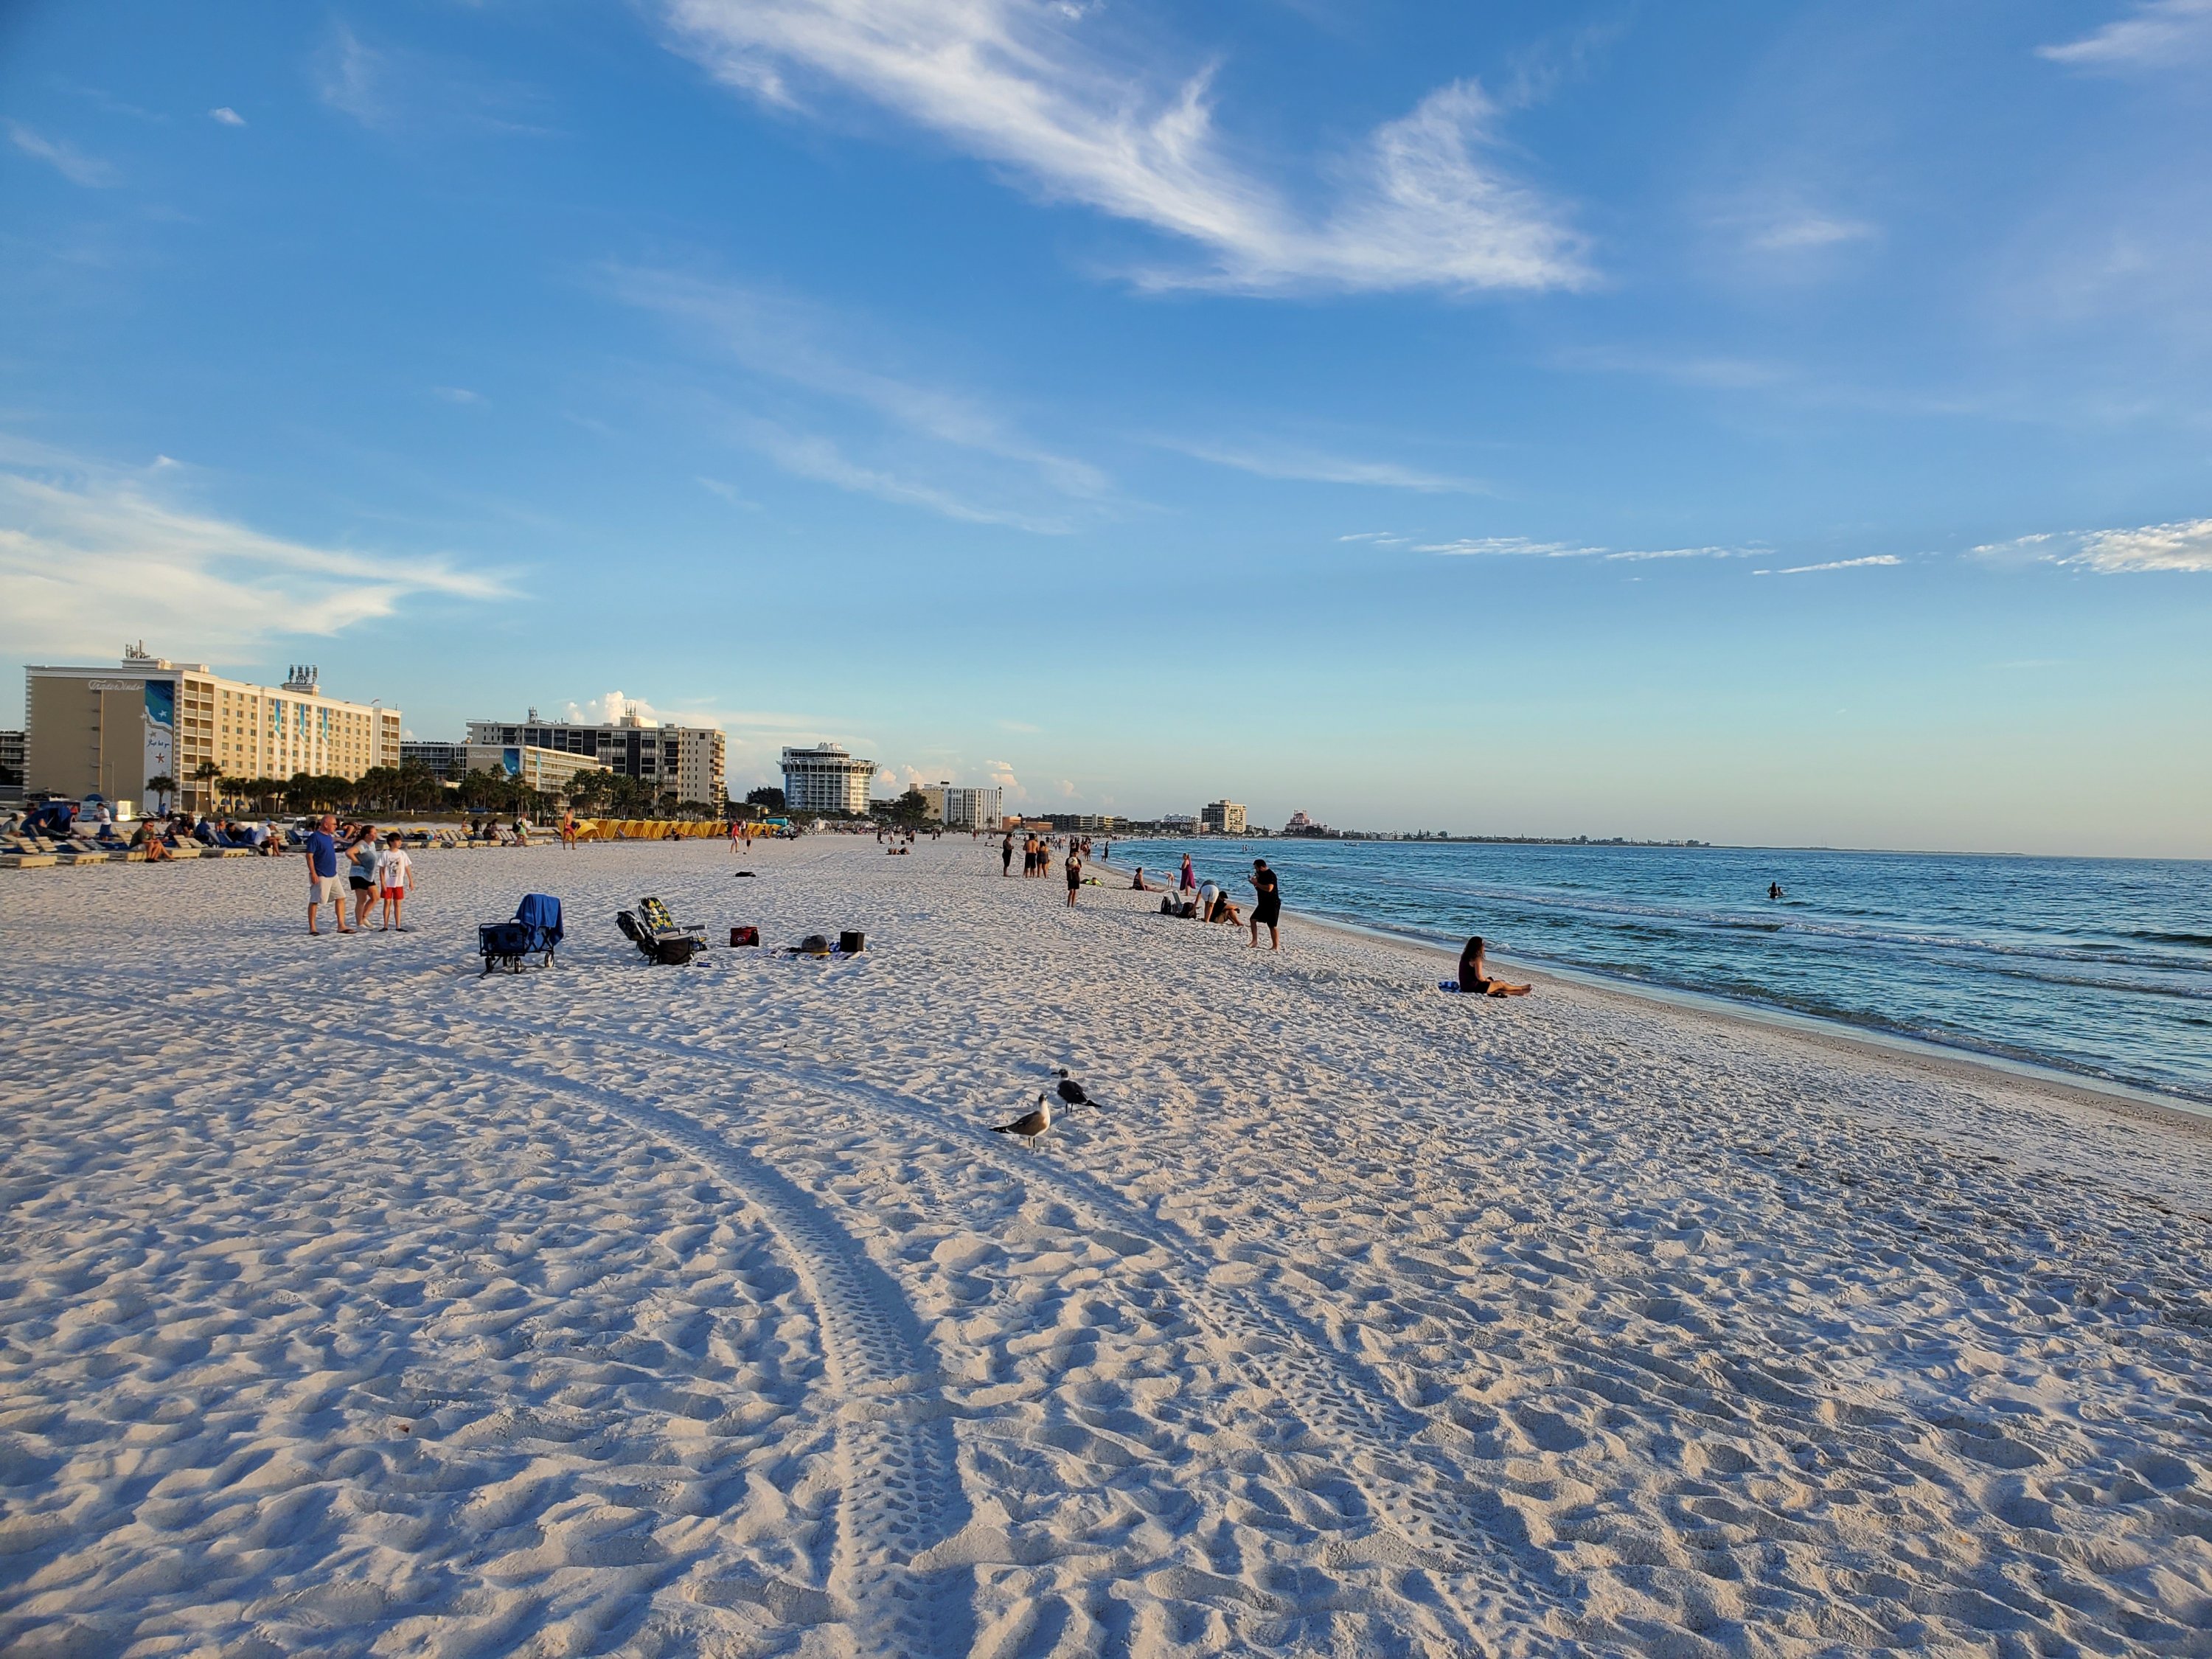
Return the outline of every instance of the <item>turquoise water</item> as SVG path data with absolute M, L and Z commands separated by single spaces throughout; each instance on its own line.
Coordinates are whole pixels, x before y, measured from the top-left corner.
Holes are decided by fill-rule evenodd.
M 1263 855 L 1281 875 L 1285 906 L 1455 948 L 1479 932 L 1499 956 L 1753 1004 L 2044 1066 L 2212 1104 L 2212 862 L 2057 859 L 1781 849 L 1528 846 L 1273 841 L 1115 842 L 1115 863 L 1172 876 L 1184 852 L 1248 902 L 1250 858 Z M 1786 889 L 1779 902 L 1766 897 L 1771 881 Z

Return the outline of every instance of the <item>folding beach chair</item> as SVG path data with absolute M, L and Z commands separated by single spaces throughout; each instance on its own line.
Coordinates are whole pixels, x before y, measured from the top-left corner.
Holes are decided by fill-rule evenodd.
M 641 899 L 634 909 L 617 913 L 617 925 L 648 960 L 660 964 L 678 965 L 690 962 L 693 955 L 707 948 L 704 930 L 701 925 L 678 925 L 663 902 L 655 896 Z

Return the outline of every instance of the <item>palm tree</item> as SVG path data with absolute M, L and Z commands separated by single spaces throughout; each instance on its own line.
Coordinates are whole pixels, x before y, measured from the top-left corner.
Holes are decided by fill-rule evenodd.
M 147 778 L 145 787 L 159 798 L 159 810 L 165 813 L 167 810 L 167 797 L 177 788 L 177 780 L 167 773 Z
M 213 759 L 208 758 L 201 761 L 194 769 L 191 775 L 210 798 L 207 805 L 213 805 L 216 784 L 221 777 L 221 768 Z

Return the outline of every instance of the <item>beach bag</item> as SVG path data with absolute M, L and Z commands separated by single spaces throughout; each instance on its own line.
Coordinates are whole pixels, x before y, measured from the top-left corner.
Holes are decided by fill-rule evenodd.
M 759 943 L 759 933 L 757 927 L 748 926 L 732 927 L 730 932 L 730 944 L 732 948 L 746 946 L 757 946 Z
M 684 965 L 690 962 L 702 941 L 694 936 L 683 935 L 654 940 L 653 945 L 653 958 L 656 963 L 664 965 Z
M 841 933 L 837 949 L 842 953 L 849 955 L 860 953 L 865 949 L 865 933 L 855 930 L 848 930 Z

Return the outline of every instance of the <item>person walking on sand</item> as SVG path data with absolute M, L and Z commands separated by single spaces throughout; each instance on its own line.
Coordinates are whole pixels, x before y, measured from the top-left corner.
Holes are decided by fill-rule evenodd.
M 1279 885 L 1276 877 L 1264 860 L 1255 860 L 1250 883 L 1255 889 L 1255 904 L 1249 924 L 1249 948 L 1256 948 L 1258 929 L 1264 924 L 1270 933 L 1271 950 L 1279 949 L 1279 925 L 1280 911 Z
M 1489 978 L 1484 960 L 1485 943 L 1480 935 L 1468 939 L 1460 960 L 1458 986 L 1461 993 L 1500 998 L 1530 994 L 1532 988 L 1524 984 L 1516 985 Z
M 1080 851 L 1072 845 L 1065 861 L 1066 891 L 1066 904 L 1072 908 L 1076 905 L 1082 880 L 1083 859 Z
M 561 827 L 561 837 L 565 850 L 573 852 L 576 848 L 578 830 L 577 822 L 572 809 L 565 809 Z
M 1012 834 L 1008 830 L 1004 833 L 1001 846 L 1002 879 L 1011 876 L 1011 866 L 1014 849 Z
M 384 915 L 379 930 L 404 931 L 401 922 L 402 901 L 413 883 L 411 860 L 404 849 L 403 837 L 396 831 L 389 836 L 385 851 L 379 857 L 377 867 Z
M 356 931 L 347 924 L 345 891 L 339 878 L 339 860 L 334 814 L 325 812 L 315 829 L 304 838 L 303 853 L 309 867 L 308 930 L 312 936 L 319 934 L 318 919 L 320 906 L 327 902 L 334 909 L 337 932 L 346 934 Z

